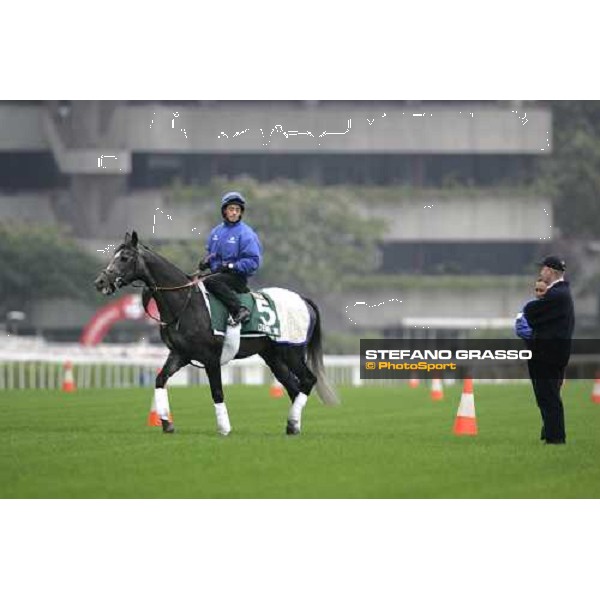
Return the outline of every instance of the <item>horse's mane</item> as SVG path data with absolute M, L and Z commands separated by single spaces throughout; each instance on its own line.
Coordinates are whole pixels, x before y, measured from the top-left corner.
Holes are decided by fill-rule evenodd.
M 144 254 L 149 255 L 157 262 L 162 264 L 165 269 L 171 269 L 184 278 L 189 281 L 191 277 L 185 273 L 167 259 L 140 242 L 138 242 L 138 252 L 143 251 Z M 152 289 L 146 286 L 142 292 L 142 304 L 147 314 L 148 312 L 148 305 L 150 300 L 153 296 L 153 292 Z
M 164 266 L 174 270 L 183 277 L 187 280 L 191 280 L 190 279 L 189 275 L 182 271 L 181 269 L 164 257 L 151 249 L 147 246 L 141 243 L 138 243 L 138 246 L 142 248 L 144 252 L 150 255 Z

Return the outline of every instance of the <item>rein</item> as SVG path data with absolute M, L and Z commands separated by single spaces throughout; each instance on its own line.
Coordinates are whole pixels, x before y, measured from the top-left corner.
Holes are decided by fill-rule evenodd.
M 197 284 L 200 278 L 194 277 L 191 281 L 183 285 L 174 287 L 165 287 L 153 286 L 152 288 L 153 292 L 158 291 L 175 291 L 185 289 L 189 287 L 192 287 Z M 144 286 L 147 287 L 149 286 Z
M 145 284 L 142 296 L 143 300 L 142 303 L 145 313 L 153 320 L 159 323 L 161 327 L 168 327 L 175 324 L 177 330 L 179 330 L 180 321 L 185 311 L 189 306 L 194 288 L 197 284 L 200 278 L 193 274 L 193 279 L 187 283 L 179 286 L 167 287 L 157 285 L 145 264 L 144 258 L 137 253 L 136 260 L 136 270 L 138 258 L 143 264 L 144 270 L 150 280 L 152 285 Z M 156 292 L 179 291 L 189 289 L 184 305 L 180 312 L 170 321 L 166 322 L 156 318 L 148 312 L 148 303 L 150 298 L 154 296 Z M 149 293 L 148 297 L 145 293 L 147 289 Z
M 193 291 L 193 286 L 197 282 L 193 281 L 188 284 L 172 288 L 165 288 L 157 287 L 151 288 L 147 286 L 144 286 L 144 291 L 146 290 L 150 291 L 150 297 L 153 297 L 156 291 L 174 291 L 189 288 L 189 290 L 183 307 L 179 313 L 170 321 L 166 322 L 156 318 L 149 313 L 147 308 L 148 304 L 148 300 L 144 300 L 142 304 L 145 312 L 151 319 L 159 323 L 163 327 L 167 327 L 176 324 L 176 329 L 179 330 L 180 319 L 190 303 Z

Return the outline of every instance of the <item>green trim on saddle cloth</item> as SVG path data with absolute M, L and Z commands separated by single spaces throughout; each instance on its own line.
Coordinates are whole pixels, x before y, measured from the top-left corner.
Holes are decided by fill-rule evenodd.
M 241 304 L 251 311 L 250 320 L 242 324 L 241 336 L 262 335 L 266 335 L 271 338 L 276 340 L 281 334 L 279 318 L 272 300 L 268 295 L 260 292 L 252 292 L 250 293 L 238 294 Z M 224 304 L 217 298 L 213 294 L 209 294 L 209 299 L 211 314 L 211 320 L 214 331 L 225 334 L 229 314 Z

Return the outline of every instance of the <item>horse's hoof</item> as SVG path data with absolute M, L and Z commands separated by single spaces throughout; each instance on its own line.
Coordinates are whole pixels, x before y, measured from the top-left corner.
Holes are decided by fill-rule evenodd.
M 299 421 L 291 419 L 288 419 L 287 423 L 286 432 L 287 435 L 299 435 L 301 431 Z
M 217 418 L 217 432 L 223 436 L 227 436 L 231 431 L 231 427 L 229 419 L 227 415 L 225 415 Z
M 173 423 L 168 420 L 164 419 L 165 420 L 161 420 L 161 422 L 163 433 L 167 433 L 171 434 L 175 432 L 175 429 Z
M 218 423 L 217 426 L 217 432 L 222 436 L 228 436 L 231 431 L 231 427 L 228 421 L 225 423 Z

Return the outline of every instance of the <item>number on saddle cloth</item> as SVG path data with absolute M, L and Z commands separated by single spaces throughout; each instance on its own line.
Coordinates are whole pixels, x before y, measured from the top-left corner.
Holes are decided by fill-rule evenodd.
M 237 294 L 241 304 L 250 310 L 251 314 L 250 318 L 247 322 L 242 324 L 241 335 L 267 335 L 275 340 L 280 334 L 280 326 L 278 316 L 272 301 L 266 296 L 258 292 Z M 228 311 L 223 302 L 210 293 L 209 296 L 210 310 L 213 330 L 224 333 L 226 329 L 229 315 Z

